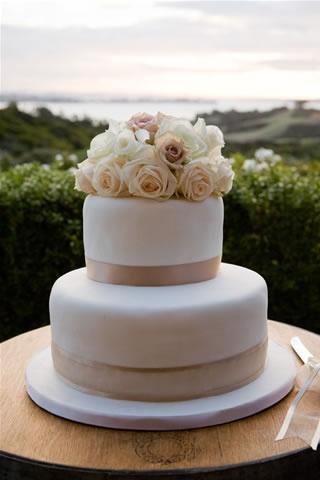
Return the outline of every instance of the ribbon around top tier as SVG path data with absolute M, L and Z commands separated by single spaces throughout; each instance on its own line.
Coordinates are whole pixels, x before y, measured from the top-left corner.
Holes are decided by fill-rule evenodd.
M 215 277 L 218 271 L 221 261 L 220 255 L 207 260 L 192 263 L 175 265 L 159 266 L 130 266 L 114 264 L 98 261 L 86 257 L 87 276 L 91 279 L 99 282 L 120 285 L 143 286 L 164 286 L 194 283 L 209 280 Z

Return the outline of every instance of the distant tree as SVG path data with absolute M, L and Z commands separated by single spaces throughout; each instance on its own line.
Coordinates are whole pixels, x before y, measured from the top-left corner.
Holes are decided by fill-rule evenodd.
M 303 110 L 305 106 L 308 102 L 307 100 L 295 100 L 294 103 L 294 109 L 299 110 Z
M 53 114 L 48 108 L 44 107 L 38 107 L 36 110 L 36 115 L 41 118 L 44 119 L 49 120 L 53 118 L 54 116 Z

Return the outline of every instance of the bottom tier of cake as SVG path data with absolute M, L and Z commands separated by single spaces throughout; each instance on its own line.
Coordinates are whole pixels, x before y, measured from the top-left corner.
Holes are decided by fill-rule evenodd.
M 88 279 L 85 268 L 73 271 L 59 278 L 53 287 L 50 299 L 50 314 L 52 329 L 52 352 L 55 369 L 66 382 L 70 383 L 76 388 L 115 398 L 149 401 L 173 401 L 215 395 L 235 389 L 252 381 L 262 373 L 265 362 L 267 346 L 267 290 L 264 278 L 252 271 L 235 265 L 223 264 L 217 277 L 209 281 L 193 284 L 164 287 L 138 287 L 103 284 Z

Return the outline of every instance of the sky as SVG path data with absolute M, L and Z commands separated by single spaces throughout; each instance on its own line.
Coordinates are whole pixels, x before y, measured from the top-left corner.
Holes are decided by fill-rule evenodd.
M 211 99 L 221 98 L 274 99 L 320 99 L 320 1 L 276 1 L 228 1 L 212 1 L 66 0 L 2 0 L 1 25 L 1 92 L 8 93 L 71 95 L 75 96 L 90 95 L 109 97 L 130 97 L 196 98 Z

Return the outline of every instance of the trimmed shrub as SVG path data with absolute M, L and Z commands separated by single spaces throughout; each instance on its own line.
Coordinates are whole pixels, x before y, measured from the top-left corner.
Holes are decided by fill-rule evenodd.
M 224 261 L 245 266 L 259 272 L 267 281 L 269 293 L 269 317 L 308 329 L 320 332 L 320 175 L 319 170 L 312 168 L 302 171 L 292 167 L 281 166 L 255 174 L 248 173 L 239 174 L 234 188 L 225 199 L 225 222 Z
M 255 174 L 239 171 L 233 190 L 225 199 L 224 261 L 245 266 L 257 271 L 266 279 L 269 289 L 269 317 L 320 332 L 320 176 L 319 171 L 306 169 L 301 172 L 293 167 L 278 167 Z M 1 335 L 2 339 L 49 323 L 48 304 L 50 290 L 55 280 L 64 273 L 84 265 L 82 237 L 82 207 L 84 195 L 73 189 L 74 181 L 69 172 L 28 163 L 14 168 L 0 175 L 0 248 L 1 260 L 0 303 Z
M 82 211 L 83 195 L 73 189 L 74 180 L 70 173 L 52 169 L 47 169 L 35 164 L 27 164 L 12 169 L 0 175 L 0 251 L 1 257 L 0 304 L 1 334 L 2 338 L 10 337 L 24 331 L 39 327 L 48 323 L 48 303 L 50 290 L 57 277 L 84 264 L 82 240 Z

